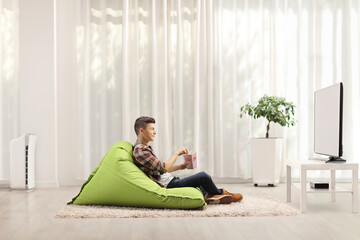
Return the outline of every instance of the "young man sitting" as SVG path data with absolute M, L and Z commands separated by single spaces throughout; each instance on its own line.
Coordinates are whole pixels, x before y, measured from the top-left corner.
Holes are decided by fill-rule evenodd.
M 134 163 L 146 174 L 154 181 L 160 185 L 167 188 L 188 187 L 199 187 L 203 193 L 205 201 L 209 204 L 228 204 L 232 202 L 236 202 L 241 201 L 242 195 L 238 193 L 230 193 L 224 189 L 217 188 L 210 175 L 204 172 L 200 172 L 194 175 L 180 179 L 179 177 L 175 177 L 171 175 L 171 172 L 184 169 L 186 168 L 186 162 L 178 165 L 174 165 L 177 158 L 182 155 L 188 153 L 188 150 L 184 147 L 179 148 L 167 161 L 163 162 L 159 161 L 150 145 L 148 145 L 150 141 L 154 141 L 156 133 L 155 128 L 155 119 L 150 117 L 140 117 L 135 122 L 134 128 L 137 135 L 137 140 L 134 146 L 133 152 L 134 158 Z

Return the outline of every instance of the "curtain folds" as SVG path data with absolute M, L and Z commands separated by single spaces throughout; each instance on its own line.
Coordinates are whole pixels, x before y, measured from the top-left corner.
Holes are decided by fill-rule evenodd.
M 136 138 L 133 128 L 135 118 L 148 114 L 156 119 L 157 135 L 153 147 L 162 161 L 167 160 L 178 147 L 183 146 L 199 154 L 199 170 L 205 170 L 214 177 L 251 179 L 251 166 L 249 152 L 249 137 L 264 137 L 266 124 L 264 120 L 239 119 L 239 107 L 249 102 L 254 103 L 264 94 L 282 96 L 296 104 L 297 127 L 283 128 L 272 124 L 270 135 L 284 138 L 282 173 L 284 177 L 286 158 L 306 158 L 313 155 L 313 92 L 320 88 L 342 81 L 345 89 L 344 132 L 344 157 L 350 161 L 359 162 L 360 153 L 356 145 L 356 138 L 360 131 L 358 110 L 360 106 L 359 59 L 360 6 L 358 1 L 325 0 L 319 1 L 208 0 L 136 0 L 132 1 L 104 0 L 99 1 L 79 0 L 77 4 L 76 41 L 77 66 L 79 91 L 76 106 L 79 110 L 76 123 L 80 126 L 76 133 L 80 147 L 75 150 L 82 167 L 84 179 L 94 169 L 109 148 L 118 140 L 125 140 L 134 143 Z M 313 176 L 322 177 L 328 173 L 315 172 Z
M 10 164 L 9 160 L 10 156 L 10 140 L 18 136 L 19 129 L 18 112 L 19 109 L 18 104 L 18 39 L 19 36 L 18 29 L 19 18 L 18 20 L 18 1 L 10 0 L 0 0 L 0 183 L 2 179 L 8 185 L 9 177 Z

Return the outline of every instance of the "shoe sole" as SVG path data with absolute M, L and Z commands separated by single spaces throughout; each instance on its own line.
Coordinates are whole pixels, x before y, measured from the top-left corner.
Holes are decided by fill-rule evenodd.
M 206 203 L 212 205 L 219 204 L 220 202 L 220 200 L 218 199 L 208 199 L 207 198 Z
M 229 204 L 233 202 L 233 197 L 229 195 L 223 195 L 223 196 L 216 198 L 209 198 L 206 200 L 208 204 Z
M 229 204 L 233 202 L 233 197 L 228 195 L 223 195 L 225 196 L 222 196 L 220 200 L 220 204 Z

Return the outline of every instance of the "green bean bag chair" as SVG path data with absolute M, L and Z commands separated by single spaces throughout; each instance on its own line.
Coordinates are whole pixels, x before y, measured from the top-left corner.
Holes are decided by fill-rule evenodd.
M 201 207 L 206 204 L 200 189 L 189 187 L 168 189 L 160 186 L 140 170 L 133 162 L 133 153 L 132 155 L 133 146 L 128 142 L 120 141 L 115 144 L 108 152 L 86 181 L 81 188 L 80 193 L 67 204 L 84 205 L 113 205 L 135 207 L 164 208 L 181 209 L 193 209 Z

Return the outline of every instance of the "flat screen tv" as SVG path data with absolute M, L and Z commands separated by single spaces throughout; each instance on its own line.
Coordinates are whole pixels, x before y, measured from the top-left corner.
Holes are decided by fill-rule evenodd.
M 327 162 L 346 162 L 341 157 L 343 153 L 342 137 L 343 129 L 343 83 L 337 83 L 337 84 L 315 91 L 314 96 L 314 151 L 315 153 L 328 156 Z

